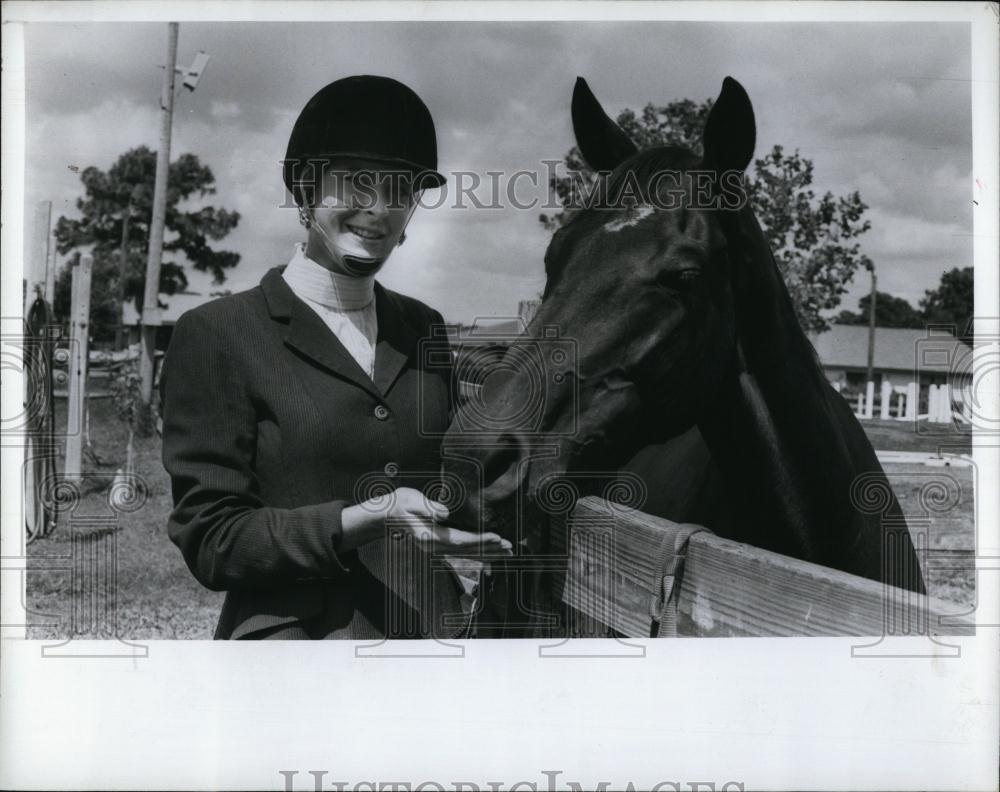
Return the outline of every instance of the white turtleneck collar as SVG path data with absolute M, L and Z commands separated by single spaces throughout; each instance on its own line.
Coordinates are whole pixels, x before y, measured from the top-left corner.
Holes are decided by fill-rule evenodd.
M 283 277 L 295 293 L 333 310 L 344 311 L 360 310 L 368 306 L 374 299 L 374 275 L 359 277 L 353 277 L 331 271 L 305 256 L 305 246 L 300 243 L 295 246 L 293 256 L 283 272 Z

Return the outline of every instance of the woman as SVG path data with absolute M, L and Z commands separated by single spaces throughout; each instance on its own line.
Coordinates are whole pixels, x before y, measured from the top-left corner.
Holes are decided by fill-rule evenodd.
M 510 544 L 493 534 L 473 534 L 437 525 L 449 509 L 423 493 L 438 480 L 440 439 L 450 420 L 452 387 L 446 338 L 431 331 L 442 315 L 420 302 L 383 288 L 373 278 L 402 239 L 420 188 L 441 185 L 433 121 L 424 103 L 408 87 L 386 77 L 358 76 L 337 81 L 320 90 L 303 109 L 291 133 L 283 174 L 308 234 L 285 267 L 271 269 L 256 288 L 207 303 L 183 315 L 176 325 L 161 376 L 164 464 L 171 477 L 174 503 L 168 530 L 194 575 L 206 587 L 227 592 L 215 638 L 362 638 L 455 635 L 461 628 L 460 586 L 449 571 L 431 568 L 433 553 L 505 553 Z

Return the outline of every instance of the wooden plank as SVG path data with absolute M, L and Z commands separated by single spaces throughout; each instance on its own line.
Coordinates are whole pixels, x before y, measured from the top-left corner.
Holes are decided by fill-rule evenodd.
M 589 509 L 585 506 L 576 509 L 569 521 L 567 544 L 569 548 L 567 576 L 562 601 L 597 625 L 585 620 L 574 619 L 572 634 L 576 637 L 597 637 L 601 632 L 599 625 L 604 625 L 615 632 L 628 635 L 649 634 L 649 604 L 653 596 L 650 575 L 642 574 L 641 563 L 635 563 L 636 554 L 641 560 L 645 537 L 640 530 L 630 531 L 632 524 L 621 525 L 622 533 L 629 532 L 628 538 L 618 536 L 618 525 L 609 510 Z
M 569 567 L 562 599 L 567 605 L 606 625 L 615 632 L 629 636 L 648 636 L 660 612 L 663 582 L 664 546 L 673 547 L 677 533 L 684 525 L 660 519 L 618 504 L 611 504 L 599 498 L 588 497 L 580 499 L 568 522 Z
M 710 636 L 813 636 L 970 635 L 976 631 L 970 619 L 956 616 L 961 606 L 886 586 L 877 582 L 732 541 L 704 532 L 691 537 L 678 602 L 678 630 L 681 635 Z M 648 637 L 651 620 L 649 609 L 657 593 L 658 571 L 652 566 L 664 537 L 677 529 L 677 524 L 590 497 L 579 500 L 568 527 L 569 572 L 562 600 L 572 608 L 622 634 L 632 637 Z
M 691 635 L 716 636 L 842 636 L 919 635 L 974 635 L 974 625 L 967 619 L 954 618 L 962 607 L 852 575 L 704 533 L 691 538 L 679 600 L 679 631 Z M 959 622 L 952 626 L 942 626 L 942 616 L 946 622 Z

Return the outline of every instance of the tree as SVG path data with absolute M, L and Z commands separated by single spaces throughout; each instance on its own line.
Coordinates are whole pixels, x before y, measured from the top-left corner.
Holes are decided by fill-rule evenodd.
M 872 269 L 873 263 L 861 250 L 856 238 L 870 229 L 870 222 L 861 219 L 867 207 L 857 191 L 836 198 L 829 190 L 818 199 L 810 187 L 813 179 L 813 163 L 796 152 L 786 156 L 782 147 L 777 144 L 768 155 L 754 161 L 754 168 L 747 180 L 748 195 L 791 297 L 801 325 L 806 331 L 819 332 L 830 328 L 824 312 L 837 308 L 857 269 Z
M 876 325 L 880 327 L 899 328 L 922 328 L 926 325 L 923 313 L 911 305 L 907 300 L 879 291 L 876 295 Z M 861 325 L 868 325 L 869 319 L 870 294 L 862 296 L 858 302 L 858 312 L 842 311 L 835 319 L 836 324 Z
M 971 322 L 974 312 L 974 279 L 973 266 L 962 268 L 954 268 L 942 274 L 939 286 L 935 289 L 925 291 L 925 296 L 919 301 L 926 324 L 938 324 L 953 325 L 956 330 L 956 335 L 966 341 L 971 341 L 973 337 Z
M 794 304 L 800 322 L 806 331 L 823 331 L 830 326 L 824 313 L 836 308 L 858 268 L 871 269 L 872 261 L 860 251 L 857 238 L 871 227 L 862 217 L 867 207 L 857 191 L 837 198 L 829 191 L 818 198 L 812 189 L 813 163 L 796 152 L 789 154 L 777 145 L 764 157 L 755 161 L 745 180 L 748 195 Z M 699 104 L 689 100 L 678 100 L 660 108 L 648 103 L 640 116 L 628 108 L 615 119 L 641 150 L 658 145 L 682 145 L 700 154 L 701 131 L 712 105 L 712 99 Z M 596 176 L 585 163 L 576 146 L 564 157 L 565 172 L 550 177 L 550 188 L 561 206 L 569 208 L 595 184 Z M 539 219 L 548 230 L 556 230 L 566 218 L 565 210 L 552 215 L 542 214 Z
M 140 312 L 142 306 L 157 154 L 144 146 L 124 152 L 106 172 L 94 167 L 85 168 L 80 175 L 86 194 L 75 203 L 82 218 L 59 217 L 54 230 L 58 251 L 62 255 L 75 251 L 74 260 L 87 248 L 93 256 L 91 335 L 97 341 L 111 341 L 119 320 L 121 300 L 134 299 Z M 226 271 L 238 265 L 241 256 L 235 252 L 213 249 L 208 242 L 222 239 L 239 224 L 240 213 L 210 206 L 191 208 L 192 201 L 215 193 L 213 172 L 194 155 L 184 154 L 170 165 L 166 209 L 164 254 L 182 254 L 197 271 L 212 273 L 214 284 L 224 283 Z M 159 291 L 167 296 L 182 291 L 189 285 L 183 265 L 173 260 L 162 261 Z M 70 271 L 67 266 L 57 280 L 54 308 L 58 316 L 68 316 L 70 295 Z M 121 250 L 125 251 L 124 268 Z

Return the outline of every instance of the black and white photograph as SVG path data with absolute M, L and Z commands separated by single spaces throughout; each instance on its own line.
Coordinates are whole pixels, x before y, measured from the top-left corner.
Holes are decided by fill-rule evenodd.
M 0 788 L 105 789 L 998 789 L 1000 336 L 997 3 L 254 3 L 5 3 L 3 57 L 3 588 L 0 703 Z

